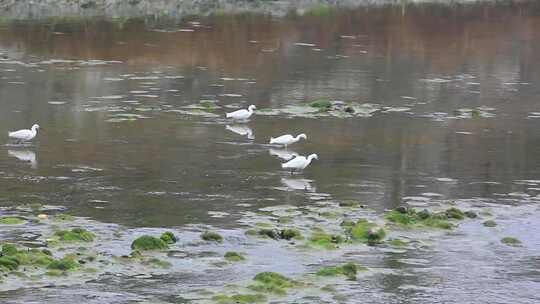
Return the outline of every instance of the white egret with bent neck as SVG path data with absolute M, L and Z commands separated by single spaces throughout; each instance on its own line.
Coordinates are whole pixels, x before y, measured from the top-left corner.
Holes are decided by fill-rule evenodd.
M 38 124 L 34 124 L 29 131 L 29 129 L 24 129 L 8 133 L 9 138 L 15 139 L 19 142 L 29 141 L 35 138 L 37 134 L 37 130 L 40 128 Z
M 307 157 L 303 156 L 298 156 L 291 160 L 287 162 L 282 164 L 282 168 L 285 169 L 289 169 L 292 173 L 295 171 L 301 171 L 305 169 L 311 162 L 314 158 L 318 160 L 318 158 L 317 154 L 312 154 Z
M 276 138 L 271 137 L 270 142 L 270 144 L 284 145 L 286 147 L 292 144 L 297 142 L 301 139 L 307 140 L 307 135 L 303 133 L 294 137 L 290 134 L 283 135 Z
M 245 109 L 243 109 L 228 113 L 226 113 L 226 117 L 228 118 L 232 118 L 234 120 L 241 121 L 245 121 L 251 117 L 256 107 L 255 105 L 250 105 L 247 110 Z

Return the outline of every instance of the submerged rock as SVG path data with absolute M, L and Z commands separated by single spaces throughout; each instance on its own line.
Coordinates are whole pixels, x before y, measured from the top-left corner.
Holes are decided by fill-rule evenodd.
M 354 263 L 347 263 L 341 266 L 330 266 L 324 267 L 317 272 L 316 274 L 319 276 L 335 276 L 342 275 L 346 276 L 349 280 L 356 280 L 356 276 L 358 271 L 364 271 L 368 269 L 364 267 L 359 267 Z
M 258 292 L 269 293 L 277 294 L 282 295 L 286 294 L 287 289 L 299 286 L 299 283 L 284 276 L 278 273 L 272 272 L 264 272 L 257 274 L 254 278 L 255 284 L 249 286 L 249 288 Z
M 263 303 L 267 301 L 267 297 L 261 294 L 236 294 L 231 296 L 223 295 L 217 295 L 212 298 L 212 300 L 216 302 L 218 304 L 240 304 L 259 303 Z
M 75 228 L 69 231 L 65 230 L 56 231 L 54 235 L 61 241 L 72 242 L 90 242 L 94 240 L 95 236 L 94 234 L 82 228 Z
M 168 249 L 168 245 L 161 239 L 151 236 L 147 235 L 143 235 L 132 242 L 131 247 L 132 250 L 146 251 L 151 250 L 159 250 Z
M 385 238 L 386 234 L 385 230 L 383 228 L 379 227 L 375 224 L 368 221 L 364 219 L 361 219 L 356 222 L 356 224 L 348 229 L 348 232 L 354 240 L 369 244 L 370 245 L 374 245 L 380 243 Z
M 501 242 L 507 245 L 512 246 L 519 246 L 521 245 L 521 241 L 516 238 L 512 237 L 505 237 L 501 239 Z
M 497 223 L 493 220 L 488 220 L 486 221 L 482 224 L 486 227 L 496 227 L 497 225 Z
M 243 256 L 236 252 L 231 252 L 231 251 L 225 253 L 224 258 L 228 261 L 233 262 L 237 262 L 245 260 L 245 259 Z
M 64 257 L 63 259 L 57 260 L 52 261 L 47 267 L 47 269 L 52 270 L 66 271 L 75 269 L 79 267 L 79 264 L 74 258 L 70 257 Z
M 328 234 L 322 231 L 315 231 L 313 233 L 308 241 L 308 245 L 321 248 L 328 249 L 334 249 L 338 248 L 340 244 L 344 243 L 347 240 L 343 236 L 334 234 Z
M 5 225 L 17 225 L 21 224 L 25 222 L 24 220 L 18 217 L 13 217 L 8 216 L 4 217 L 0 217 L 0 224 Z
M 301 233 L 299 230 L 295 229 L 282 229 L 279 235 L 281 239 L 289 240 L 294 239 L 301 239 L 302 237 Z
M 208 232 L 208 231 L 201 234 L 201 238 L 206 241 L 214 241 L 219 243 L 223 242 L 223 237 L 219 234 L 215 232 Z

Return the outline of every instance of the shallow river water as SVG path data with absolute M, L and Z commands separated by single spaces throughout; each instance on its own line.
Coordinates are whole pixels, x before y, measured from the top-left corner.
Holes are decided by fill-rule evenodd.
M 250 280 L 260 271 L 275 271 L 307 283 L 282 295 L 267 295 L 272 303 L 540 303 L 540 116 L 540 4 L 534 2 L 504 3 L 380 5 L 352 7 L 319 6 L 278 16 L 266 13 L 216 11 L 208 16 L 56 19 L 2 21 L 0 25 L 0 214 L 24 217 L 23 225 L 0 225 L 1 240 L 39 248 L 58 227 L 84 226 L 98 237 L 89 250 L 102 259 L 95 272 L 74 273 L 58 278 L 7 275 L 0 285 L 2 303 L 126 303 L 130 302 L 169 303 L 211 302 L 215 294 L 245 293 Z M 410 239 L 406 247 L 346 245 L 334 250 L 312 250 L 287 242 L 245 236 L 249 227 L 283 227 L 275 221 L 285 216 L 307 236 L 314 227 L 337 231 L 343 217 L 364 217 L 384 225 L 384 211 L 401 205 L 433 209 L 455 206 L 478 213 L 480 218 L 463 220 L 454 230 L 388 229 L 388 238 Z M 130 241 L 143 234 L 156 234 L 171 229 L 180 239 L 167 253 L 152 253 L 171 264 L 158 270 L 115 260 L 130 253 Z M 332 265 L 349 260 L 369 268 L 354 281 L 337 278 L 321 279 L 313 275 L 321 265 Z M 320 156 L 303 173 L 291 175 L 279 166 L 291 153 Z M 30 127 L 34 122 L 42 126 L 35 141 L 21 145 L 8 140 L 6 131 Z M 285 149 L 268 145 L 268 138 L 286 133 L 306 133 L 308 139 Z M 234 123 L 224 118 L 226 112 L 256 104 L 256 114 L 248 123 Z M 37 213 L 68 213 L 76 218 L 66 223 L 36 220 Z M 199 233 L 206 230 L 218 231 L 226 239 L 219 244 L 200 241 Z M 242 263 L 224 263 L 222 255 L 231 250 L 242 252 L 248 258 Z M 319 98 L 332 101 L 333 110 L 321 111 L 308 105 Z M 509 236 L 520 239 L 520 246 L 508 246 L 499 240 Z M 363 208 L 340 208 L 339 202 L 359 201 Z M 81 249 L 74 245 L 53 252 L 55 256 Z M 488 229 L 481 223 L 492 218 L 498 225 Z

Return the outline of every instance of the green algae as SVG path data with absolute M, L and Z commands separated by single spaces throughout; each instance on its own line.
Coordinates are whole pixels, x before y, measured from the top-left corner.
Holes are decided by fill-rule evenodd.
M 0 270 L 5 271 L 5 270 L 12 271 L 18 269 L 18 268 L 20 264 L 19 260 L 16 257 L 12 256 L 4 256 L 0 257 Z
M 327 99 L 316 99 L 318 100 L 311 101 L 308 105 L 314 108 L 317 108 L 321 110 L 328 110 L 332 107 L 332 103 Z
M 21 265 L 27 265 L 46 266 L 50 265 L 54 260 L 52 256 L 46 251 L 33 248 L 25 251 L 19 250 L 15 256 Z
M 260 229 L 257 231 L 257 235 L 263 237 L 274 239 L 276 239 L 276 240 L 280 238 L 280 234 L 278 230 L 272 229 L 262 228 L 264 229 Z
M 18 251 L 17 248 L 14 244 L 7 244 L 7 243 L 2 245 L 2 255 L 5 256 L 9 256 L 17 254 Z
M 497 225 L 497 223 L 493 220 L 488 220 L 484 222 L 483 221 L 483 225 L 486 227 L 490 227 L 490 228 L 498 226 Z
M 67 274 L 64 271 L 55 269 L 51 269 L 46 272 L 45 275 L 55 277 L 65 276 Z
M 165 231 L 160 237 L 160 239 L 164 241 L 165 243 L 169 244 L 173 244 L 177 242 L 178 240 L 176 236 L 171 232 L 169 231 Z
M 160 268 L 167 269 L 172 267 L 172 264 L 170 262 L 161 260 L 157 258 L 151 258 L 141 263 L 144 265 L 151 266 Z
M 352 239 L 358 241 L 372 245 L 380 243 L 384 239 L 386 235 L 386 231 L 382 228 L 378 227 L 375 223 L 370 222 L 364 219 L 361 219 L 356 222 L 356 224 L 348 229 L 347 229 Z
M 6 217 L 0 217 L 0 224 L 5 225 L 16 225 L 23 224 L 25 221 L 22 219 L 18 217 L 4 216 Z
M 450 230 L 455 226 L 448 220 L 453 219 L 459 220 L 464 219 L 465 215 L 462 211 L 456 208 L 450 208 L 444 212 L 432 213 L 425 209 L 418 212 L 413 208 L 408 209 L 401 207 L 388 212 L 385 215 L 385 219 L 389 222 L 396 225 L 404 227 L 429 227 Z
M 257 292 L 266 293 L 276 294 L 281 295 L 285 295 L 287 289 L 297 287 L 300 285 L 299 283 L 282 275 L 278 273 L 272 272 L 263 272 L 256 275 L 253 279 L 255 283 L 247 287 Z
M 58 231 L 54 234 L 60 241 L 71 242 L 91 242 L 94 240 L 95 236 L 94 234 L 82 228 L 75 228 L 69 231 L 67 230 L 62 230 Z
M 57 260 L 52 261 L 47 267 L 48 270 L 52 270 L 65 271 L 73 270 L 79 267 L 79 263 L 72 257 L 64 257 L 64 258 Z
M 400 239 L 392 239 L 388 241 L 388 245 L 389 244 L 394 247 L 406 247 L 408 244 L 408 242 L 406 242 Z
M 224 258 L 228 261 L 233 262 L 237 262 L 245 260 L 245 258 L 240 254 L 239 253 L 230 251 L 225 253 Z
M 219 234 L 215 232 L 210 232 L 208 231 L 201 234 L 201 238 L 206 241 L 212 241 L 220 243 L 224 242 L 223 241 L 223 237 Z
M 71 215 L 67 214 L 58 214 L 53 217 L 53 220 L 58 221 L 66 221 L 70 222 L 75 220 L 75 217 Z
M 338 248 L 340 244 L 345 243 L 345 239 L 343 236 L 335 234 L 328 234 L 323 231 L 314 231 L 310 237 L 307 243 L 309 246 L 318 248 L 329 249 L 334 249 Z
M 167 243 L 162 240 L 162 239 L 147 235 L 143 235 L 132 242 L 131 247 L 132 250 L 144 251 L 155 250 L 161 250 L 168 249 L 168 247 Z
M 356 276 L 358 272 L 359 271 L 363 271 L 367 270 L 367 268 L 358 266 L 354 263 L 347 263 L 341 266 L 329 266 L 321 268 L 316 274 L 316 275 L 321 276 L 335 276 L 342 275 L 347 277 L 347 279 L 352 280 L 356 280 Z
M 516 247 L 521 245 L 521 241 L 516 238 L 512 237 L 505 237 L 501 239 L 501 241 L 502 243 L 507 245 Z
M 212 300 L 218 304 L 240 304 L 259 303 L 263 303 L 267 301 L 267 297 L 261 294 L 236 294 L 231 296 L 223 295 L 217 295 L 212 298 Z
M 295 239 L 301 239 L 303 238 L 301 233 L 299 230 L 295 229 L 290 229 L 290 228 L 288 229 L 282 229 L 279 234 L 279 237 L 282 239 L 288 240 Z

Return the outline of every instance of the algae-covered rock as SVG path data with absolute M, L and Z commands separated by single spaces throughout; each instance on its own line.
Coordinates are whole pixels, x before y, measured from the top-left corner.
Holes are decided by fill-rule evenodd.
M 71 215 L 67 214 L 56 214 L 53 218 L 53 220 L 58 221 L 74 221 L 75 219 L 75 217 Z
M 498 226 L 497 225 L 497 223 L 493 220 L 488 220 L 486 221 L 482 224 L 486 227 L 490 227 L 490 228 Z
M 217 295 L 212 298 L 212 300 L 218 304 L 242 304 L 259 303 L 263 303 L 267 301 L 267 297 L 261 294 L 236 294 L 231 296 L 223 295 Z
M 12 256 L 3 256 L 1 257 L 0 258 L 0 269 L 6 269 L 10 271 L 16 270 L 19 267 L 20 263 L 18 259 L 16 257 Z
M 299 230 L 295 229 L 282 229 L 279 235 L 281 239 L 289 240 L 294 239 L 301 239 L 302 237 L 301 233 Z
M 332 103 L 327 99 L 316 99 L 318 100 L 311 101 L 309 104 L 309 106 L 323 110 L 327 110 L 331 109 L 332 105 Z
M 501 239 L 501 242 L 507 245 L 512 246 L 519 246 L 521 245 L 521 241 L 516 238 L 512 237 L 505 237 Z
M 236 252 L 226 252 L 224 256 L 224 258 L 228 261 L 233 262 L 237 262 L 245 260 L 245 259 L 243 256 Z
M 94 240 L 95 236 L 94 234 L 82 228 L 75 228 L 69 231 L 67 230 L 62 230 L 55 232 L 55 236 L 61 241 L 72 242 L 91 242 Z
M 400 239 L 392 239 L 388 241 L 388 245 L 389 244 L 394 247 L 404 247 L 408 245 L 408 242 L 406 242 Z
M 368 270 L 364 267 L 359 267 L 354 263 L 347 263 L 341 266 L 332 266 L 324 267 L 317 272 L 316 274 L 319 276 L 335 276 L 342 275 L 346 276 L 349 280 L 356 280 L 356 276 L 358 271 Z
M 12 244 L 7 244 L 7 243 L 2 245 L 2 255 L 5 256 L 12 256 L 16 254 L 17 254 L 17 248 L 16 246 Z
M 377 227 L 377 225 L 368 221 L 364 219 L 360 219 L 354 226 L 349 229 L 349 233 L 354 240 L 358 241 L 372 245 L 379 243 L 385 238 L 386 234 L 385 230 L 383 228 Z
M 470 211 L 466 211 L 465 210 L 464 215 L 467 217 L 472 219 L 477 218 L 477 214 L 473 211 L 468 210 Z
M 160 237 L 160 239 L 164 241 L 164 242 L 168 244 L 172 244 L 176 243 L 178 239 L 177 238 L 172 232 L 168 231 L 165 231 Z
M 67 271 L 75 269 L 79 267 L 79 264 L 74 258 L 70 257 L 64 257 L 64 258 L 57 260 L 52 261 L 47 267 L 47 269 L 52 270 Z
M 401 209 L 399 210 L 395 209 L 386 213 L 384 218 L 389 222 L 396 225 L 406 227 L 413 227 L 417 226 L 430 227 L 442 229 L 450 229 L 454 226 L 449 221 L 449 214 L 453 218 L 458 218 L 463 215 L 459 209 L 453 208 L 446 210 L 448 211 L 437 213 L 432 213 L 425 209 L 419 212 L 412 208 L 408 209 Z
M 143 262 L 142 264 L 144 265 L 157 267 L 165 269 L 172 267 L 172 265 L 170 262 L 161 260 L 157 258 L 150 258 L 150 259 Z
M 6 217 L 0 217 L 0 224 L 5 225 L 16 225 L 23 224 L 25 221 L 22 219 L 18 217 L 4 216 Z
M 160 250 L 167 249 L 168 247 L 167 243 L 166 243 L 161 239 L 151 236 L 147 235 L 143 235 L 132 242 L 131 247 L 132 250 L 146 251 L 151 250 Z
M 17 254 L 15 255 L 21 265 L 47 266 L 54 261 L 53 257 L 42 250 L 34 248 L 27 250 L 19 250 Z
M 328 234 L 322 231 L 315 231 L 311 236 L 308 241 L 308 245 L 321 248 L 328 249 L 334 249 L 338 248 L 338 246 L 346 241 L 344 237 L 340 235 L 332 234 Z
M 273 239 L 277 239 L 276 240 L 280 238 L 280 233 L 278 230 L 272 229 L 262 228 L 264 229 L 259 229 L 257 233 L 259 236 L 266 237 Z
M 343 200 L 345 201 L 340 201 L 339 204 L 340 207 L 357 207 L 361 204 L 357 201 L 351 200 Z
M 254 278 L 255 284 L 249 286 L 249 288 L 258 292 L 268 293 L 272 293 L 282 295 L 286 294 L 286 289 L 296 287 L 300 284 L 299 283 L 284 276 L 278 273 L 272 272 L 263 272 L 258 274 Z
M 208 232 L 208 231 L 201 234 L 201 238 L 206 241 L 212 241 L 220 243 L 223 242 L 223 237 L 219 234 L 215 232 Z
M 460 220 L 464 219 L 465 215 L 460 209 L 453 207 L 448 209 L 445 212 L 447 217 L 451 219 L 455 219 Z

